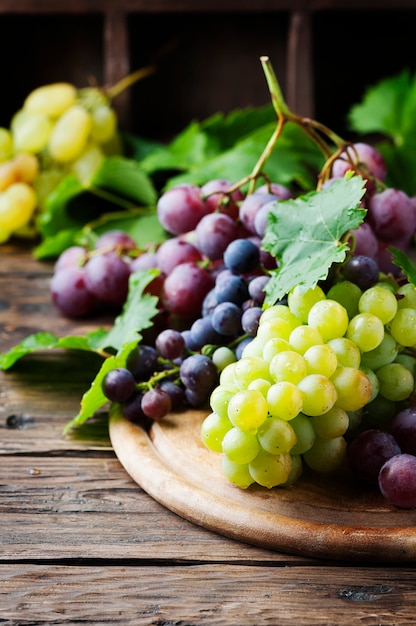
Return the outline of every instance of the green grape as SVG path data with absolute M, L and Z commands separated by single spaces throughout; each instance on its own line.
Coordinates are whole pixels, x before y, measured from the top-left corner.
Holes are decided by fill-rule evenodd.
M 416 345 L 416 309 L 410 308 L 399 308 L 395 316 L 389 324 L 389 329 L 392 336 L 401 346 L 410 347 Z
M 105 156 L 100 147 L 96 144 L 92 142 L 88 142 L 83 151 L 71 164 L 70 170 L 75 174 L 84 187 L 88 187 L 97 171 L 104 160 Z
M 416 286 L 411 283 L 407 283 L 397 288 L 396 295 L 398 296 L 397 303 L 398 309 L 407 308 L 416 309 Z
M 296 436 L 296 442 L 291 450 L 291 455 L 301 455 L 312 447 L 316 438 L 316 432 L 313 426 L 312 419 L 304 414 L 300 412 L 294 419 L 289 422 L 294 431 Z
M 267 361 L 260 357 L 245 357 L 238 360 L 235 365 L 234 374 L 234 380 L 237 386 L 238 386 L 242 389 L 246 389 L 251 381 L 257 378 L 263 378 L 270 381 L 269 366 Z
M 13 140 L 12 135 L 10 130 L 6 128 L 0 127 L 0 162 L 6 161 L 13 156 Z
M 291 454 L 291 469 L 288 476 L 287 480 L 280 486 L 285 487 L 290 486 L 294 484 L 298 481 L 302 474 L 303 470 L 303 466 L 302 459 L 300 455 L 295 455 Z
M 15 153 L 26 152 L 34 154 L 40 153 L 47 145 L 53 131 L 53 123 L 46 114 L 38 113 L 31 113 L 21 108 L 14 116 L 11 123 L 11 127 L 14 149 Z
M 267 394 L 269 389 L 271 385 L 271 381 L 261 378 L 257 378 L 250 382 L 248 386 L 249 391 L 250 390 L 257 390 L 261 392 L 263 396 L 267 399 Z
M 345 308 L 350 319 L 359 312 L 358 307 L 358 301 L 363 291 L 357 285 L 347 280 L 344 280 L 332 286 L 327 293 L 327 298 L 337 301 L 340 304 Z
M 235 394 L 230 400 L 228 407 L 228 417 L 234 426 L 238 426 L 241 430 L 250 431 L 256 431 L 267 417 L 268 413 L 268 407 L 267 402 L 262 393 L 257 390 L 250 390 L 246 389 Z
M 228 365 L 220 372 L 219 379 L 219 385 L 226 385 L 230 384 L 235 387 L 237 386 L 235 382 L 235 372 L 236 362 L 233 362 Z
M 307 365 L 302 355 L 292 350 L 289 350 L 280 352 L 273 357 L 269 367 L 271 376 L 274 382 L 280 382 L 285 381 L 297 384 L 307 373 Z
M 347 411 L 357 411 L 366 405 L 369 401 L 372 395 L 371 382 L 364 372 L 356 368 L 348 367 L 339 367 L 330 379 L 336 389 L 337 399 L 334 405 Z
M 366 290 L 365 290 L 361 296 L 358 304 L 360 313 L 371 313 L 379 318 L 384 325 L 391 321 L 397 312 L 397 301 L 395 295 L 390 291 L 379 285 L 376 285 Z
M 308 315 L 308 324 L 319 332 L 324 341 L 328 341 L 344 335 L 347 329 L 349 321 L 347 310 L 340 304 L 334 300 L 327 299 L 316 302 L 311 308 Z
M 269 340 L 273 338 L 278 338 L 288 340 L 292 330 L 291 326 L 287 320 L 280 318 L 270 318 L 272 319 L 265 320 L 259 324 L 257 332 L 257 337 L 265 343 Z
M 272 416 L 278 417 L 284 420 L 291 420 L 297 415 L 298 415 L 302 408 L 302 394 L 296 385 L 291 382 L 285 381 L 281 381 L 271 385 L 267 393 L 267 400 L 269 411 Z
M 380 385 L 379 392 L 383 397 L 396 402 L 404 400 L 410 397 L 414 390 L 415 382 L 412 373 L 403 365 L 399 363 L 391 363 L 379 368 L 376 372 Z
M 394 362 L 402 364 L 405 367 L 410 371 L 415 379 L 416 379 L 416 357 L 412 356 L 413 355 L 403 353 L 399 353 L 396 357 L 394 361 Z
M 330 439 L 343 436 L 349 428 L 349 417 L 347 412 L 340 408 L 334 406 L 327 412 L 317 416 L 313 416 L 311 419 L 314 429 L 319 438 Z
M 273 319 L 277 318 L 282 319 L 288 322 L 292 329 L 301 324 L 301 321 L 292 313 L 287 305 L 279 304 L 270 307 L 264 310 L 260 318 L 259 322 L 259 326 L 269 319 Z
M 7 241 L 11 234 L 26 225 L 32 216 L 37 204 L 37 200 L 35 192 L 30 184 L 22 182 L 11 184 L 5 191 L 0 193 L 0 242 Z
M 256 336 L 244 347 L 241 355 L 243 358 L 250 357 L 262 357 L 263 353 L 264 341 L 261 340 Z
M 380 386 L 379 380 L 375 372 L 371 369 L 367 367 L 360 366 L 360 370 L 367 376 L 370 382 L 371 386 L 371 395 L 368 401 L 369 402 L 375 399 L 379 392 Z
M 235 362 L 237 360 L 235 354 L 233 350 L 227 346 L 219 346 L 214 352 L 212 356 L 212 360 L 216 366 L 218 371 L 222 371 L 225 367 L 231 363 Z
M 23 108 L 30 113 L 45 115 L 53 119 L 57 119 L 59 117 L 76 102 L 77 90 L 75 86 L 69 83 L 63 82 L 59 82 L 41 86 L 29 93 L 24 102 Z
M 332 408 L 337 400 L 337 391 L 332 381 L 327 377 L 320 374 L 308 374 L 297 384 L 302 394 L 302 412 L 309 416 L 319 415 L 328 411 Z
M 398 354 L 398 345 L 394 338 L 387 332 L 385 332 L 382 342 L 374 349 L 363 353 L 361 360 L 361 366 L 375 370 L 384 365 L 394 361 Z
M 367 427 L 386 429 L 388 428 L 394 416 L 397 412 L 397 403 L 384 397 L 379 393 L 375 398 L 368 403 L 365 408 L 365 413 L 363 419 Z
M 307 465 L 316 472 L 323 473 L 330 473 L 340 468 L 344 462 L 346 455 L 346 447 L 347 445 L 345 440 L 342 436 L 330 439 L 325 439 L 317 437 L 312 447 L 304 453 L 303 458 Z
M 222 452 L 222 442 L 225 435 L 232 427 L 232 425 L 228 418 L 221 416 L 214 412 L 211 412 L 203 421 L 201 427 L 201 439 L 207 448 L 215 452 Z
M 268 417 L 259 428 L 257 434 L 258 440 L 262 448 L 271 454 L 279 454 L 289 452 L 295 444 L 297 440 L 295 432 L 289 422 L 275 417 Z
M 286 351 L 291 349 L 289 342 L 283 339 L 279 338 L 272 338 L 266 342 L 262 350 L 262 354 L 261 355 L 266 361 L 270 363 L 273 357 L 277 354 L 281 352 Z
M 222 471 L 225 477 L 233 484 L 243 489 L 246 489 L 255 482 L 250 473 L 249 470 L 248 464 L 238 464 L 231 461 L 227 456 L 223 455 L 222 460 Z
M 333 349 L 336 354 L 339 365 L 345 367 L 353 367 L 358 368 L 361 361 L 361 353 L 357 345 L 351 340 L 345 337 L 341 337 L 328 341 L 328 345 Z
M 318 330 L 310 326 L 302 324 L 294 329 L 291 333 L 289 339 L 289 343 L 291 347 L 302 355 L 308 350 L 308 348 L 317 344 L 324 344 L 323 340 Z
M 329 344 L 320 344 L 311 346 L 303 355 L 306 362 L 308 374 L 321 374 L 329 378 L 330 378 L 337 368 L 338 366 L 338 361 L 336 352 Z
M 286 482 L 289 476 L 291 468 L 291 458 L 289 454 L 282 454 L 274 455 L 262 450 L 253 461 L 249 465 L 249 472 L 253 479 L 260 485 L 269 489 L 281 485 Z
M 40 209 L 45 209 L 45 204 L 49 195 L 57 186 L 66 174 L 63 170 L 56 168 L 49 168 L 46 170 L 41 170 L 36 177 L 32 184 L 36 193 L 38 205 Z
M 384 326 L 382 322 L 378 317 L 371 313 L 359 313 L 349 321 L 346 337 L 352 340 L 357 345 L 361 352 L 366 352 L 374 349 L 381 343 L 384 336 Z
M 363 422 L 363 409 L 359 409 L 361 410 L 353 411 L 347 411 L 348 416 L 349 418 L 349 422 L 348 431 L 351 432 L 355 431 L 360 427 Z M 367 404 L 365 408 L 367 408 Z
M 236 386 L 229 383 L 228 384 L 224 383 L 219 385 L 215 388 L 211 394 L 210 399 L 210 405 L 212 410 L 220 416 L 228 419 L 228 405 L 230 400 L 239 390 Z
M 79 157 L 86 147 L 89 138 L 92 123 L 91 114 L 85 110 L 82 106 L 75 104 L 65 111 L 57 120 L 52 130 L 48 144 L 48 148 L 52 158 L 60 163 L 66 163 L 74 160 Z
M 326 298 L 325 294 L 321 287 L 317 285 L 316 286 L 305 291 L 300 286 L 296 286 L 288 293 L 288 305 L 291 312 L 305 325 L 308 321 L 308 315 L 310 310 L 315 303 L 321 300 L 325 300 Z
M 101 104 L 91 112 L 92 117 L 91 138 L 99 143 L 105 143 L 111 140 L 117 130 L 117 118 L 116 113 L 110 105 L 106 104 Z
M 222 451 L 229 459 L 235 463 L 242 464 L 246 464 L 252 461 L 262 449 L 256 435 L 246 431 L 244 431 L 236 427 L 233 427 L 225 434 L 222 443 Z

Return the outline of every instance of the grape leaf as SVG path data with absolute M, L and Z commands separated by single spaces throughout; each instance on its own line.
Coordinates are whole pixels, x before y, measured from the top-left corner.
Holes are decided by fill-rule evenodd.
M 278 202 L 270 212 L 263 242 L 263 247 L 279 260 L 279 267 L 271 273 L 271 277 L 266 287 L 266 304 L 271 305 L 284 296 L 297 284 L 305 290 L 316 285 L 319 280 L 325 279 L 331 264 L 344 261 L 348 246 L 340 240 L 348 230 L 357 228 L 364 219 L 367 210 L 358 207 L 365 191 L 363 178 L 357 176 L 337 180 L 328 187 L 304 195 L 297 198 Z
M 416 286 L 416 264 L 402 251 L 394 247 L 390 247 L 389 250 L 392 254 L 392 257 L 394 264 L 401 268 L 401 269 L 406 276 L 409 282 Z

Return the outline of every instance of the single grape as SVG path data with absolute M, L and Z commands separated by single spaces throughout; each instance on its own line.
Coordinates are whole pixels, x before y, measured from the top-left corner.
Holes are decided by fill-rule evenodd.
M 69 266 L 54 274 L 50 283 L 50 290 L 52 302 L 63 315 L 70 318 L 77 318 L 84 317 L 93 312 L 97 302 L 96 298 L 89 290 L 86 284 L 84 268 L 73 266 Z
M 327 298 L 337 301 L 340 304 L 345 308 L 350 319 L 359 312 L 358 305 L 359 300 L 362 294 L 362 290 L 354 283 L 347 280 L 342 281 L 334 284 L 329 290 L 327 294 Z
M 243 274 L 247 274 L 253 270 L 258 266 L 260 259 L 259 249 L 253 242 L 248 239 L 239 238 L 230 243 L 225 250 L 223 255 L 225 266 L 235 274 L 239 275 Z
M 266 293 L 265 290 L 266 286 L 270 279 L 269 275 L 260 275 L 255 277 L 248 283 L 248 287 L 249 295 L 253 300 L 257 304 L 261 306 L 264 302 Z
M 202 391 L 211 393 L 218 380 L 218 374 L 215 366 L 211 359 L 204 355 L 200 354 L 195 354 L 188 357 L 181 363 L 179 375 L 182 382 L 186 389 L 190 389 L 194 391 Z
M 85 148 L 90 134 L 92 123 L 91 114 L 78 104 L 74 104 L 69 108 L 58 118 L 53 127 L 48 142 L 48 149 L 53 159 L 61 163 L 66 163 L 79 157 L 82 152 Z
M 209 449 L 215 452 L 222 452 L 222 441 L 227 432 L 233 427 L 227 416 L 219 416 L 214 410 L 203 420 L 201 427 L 201 437 L 202 441 L 206 446 Z
M 244 431 L 234 426 L 225 433 L 222 443 L 222 451 L 231 461 L 242 464 L 248 463 L 255 459 L 255 458 L 262 448 L 256 435 L 246 431 Z
M 393 435 L 376 428 L 372 428 L 364 431 L 357 435 L 348 446 L 347 451 L 347 458 L 349 467 L 355 476 L 366 484 L 375 486 L 377 485 L 379 472 L 383 464 L 391 457 L 401 452 L 400 448 Z
M 240 334 L 242 330 L 241 324 L 242 312 L 241 308 L 232 302 L 223 302 L 218 304 L 213 311 L 210 319 L 214 330 L 221 335 L 231 337 Z
M 379 279 L 379 268 L 377 262 L 369 256 L 361 255 L 357 255 L 350 258 L 343 267 L 343 273 L 344 279 L 349 281 L 357 285 L 362 290 L 368 289 L 377 283 Z
M 214 292 L 218 303 L 225 302 L 230 302 L 235 304 L 240 307 L 248 297 L 248 286 L 246 281 L 240 276 L 230 274 L 223 272 L 217 278 L 214 288 Z
M 380 470 L 378 481 L 379 487 L 382 494 L 388 502 L 400 508 L 416 508 L 416 457 L 409 454 L 403 453 L 397 454 L 386 461 Z
M 174 329 L 168 328 L 161 332 L 157 337 L 155 343 L 155 348 L 161 356 L 167 359 L 173 360 L 180 357 L 183 353 L 185 349 L 185 341 L 181 333 Z
M 405 240 L 409 241 L 413 235 L 416 225 L 416 214 L 410 197 L 404 192 L 399 189 L 388 188 L 380 192 L 373 194 L 369 201 L 367 218 L 376 236 L 384 241 L 389 242 L 400 240 Z
M 384 182 L 387 172 L 387 168 L 384 158 L 380 152 L 373 146 L 364 142 L 355 142 L 340 154 L 339 158 L 335 160 L 332 166 L 332 177 L 343 177 L 347 171 L 354 169 L 355 166 L 364 166 L 369 174 Z
M 249 462 L 249 471 L 253 479 L 260 485 L 270 489 L 271 488 L 282 484 L 286 482 L 289 476 L 291 469 L 291 459 L 290 454 L 271 454 L 263 450 L 262 450 L 250 464 Z
M 123 413 L 126 419 L 134 423 L 142 424 L 146 421 L 146 417 L 141 407 L 142 395 L 142 391 L 135 391 L 123 404 Z
M 196 239 L 196 245 L 203 255 L 212 260 L 217 260 L 222 259 L 224 252 L 229 244 L 239 236 L 239 227 L 236 221 L 226 214 L 222 213 L 211 213 L 201 218 L 195 229 Z
M 354 256 L 364 255 L 373 258 L 376 262 L 378 258 L 378 240 L 376 235 L 370 224 L 366 221 L 361 223 L 357 229 L 348 231 L 350 235 L 349 242 L 350 247 Z
M 170 188 L 161 195 L 157 204 L 157 213 L 160 224 L 169 232 L 175 235 L 179 235 L 194 230 L 202 217 L 208 214 L 209 208 L 202 198 L 202 194 L 200 188 L 194 185 L 184 184 Z
M 194 263 L 187 262 L 181 264 L 174 268 L 164 281 L 161 298 L 164 308 L 174 314 L 186 319 L 200 317 L 203 300 L 214 285 L 213 280 L 208 271 Z
M 244 311 L 241 317 L 241 325 L 244 332 L 254 337 L 256 335 L 259 325 L 259 320 L 262 314 L 262 308 L 258 306 L 254 306 L 249 308 Z
M 239 219 L 249 232 L 257 235 L 254 223 L 256 214 L 262 205 L 272 201 L 276 201 L 277 199 L 273 193 L 264 193 L 259 192 L 248 195 L 241 203 L 239 214 Z
M 125 303 L 127 297 L 130 273 L 130 269 L 128 265 L 118 254 L 112 251 L 90 257 L 85 265 L 85 281 L 88 289 L 98 299 L 115 307 L 118 307 Z
M 202 195 L 211 213 L 218 212 L 226 214 L 235 220 L 237 220 L 239 213 L 239 204 L 244 198 L 243 192 L 239 189 L 229 192 L 232 186 L 232 182 L 225 179 L 213 179 L 202 185 L 201 190 Z
M 161 381 L 158 386 L 160 390 L 164 391 L 170 398 L 171 402 L 171 410 L 175 410 L 179 409 L 183 406 L 184 402 L 184 391 L 181 385 L 174 382 L 166 379 Z
M 172 405 L 170 396 L 162 389 L 158 388 L 155 388 L 145 391 L 142 397 L 141 406 L 143 413 L 148 417 L 154 420 L 158 420 L 163 418 L 171 411 Z
M 138 381 L 146 380 L 156 372 L 158 368 L 158 354 L 156 349 L 152 346 L 144 344 L 140 344 L 132 350 L 127 359 L 127 367 L 132 373 L 135 379 Z
M 391 434 L 392 434 L 403 452 L 416 455 L 416 407 L 411 406 L 402 410 L 394 416 L 391 422 L 390 429 Z
M 325 439 L 317 436 L 311 448 L 306 451 L 303 455 L 303 459 L 310 468 L 319 473 L 331 473 L 340 468 L 345 461 L 347 444 L 343 436 L 329 439 Z
M 85 263 L 87 256 L 87 250 L 83 246 L 77 245 L 72 245 L 64 250 L 59 256 L 54 266 L 54 273 L 56 273 L 62 269 L 66 267 L 82 267 Z
M 187 262 L 196 263 L 202 261 L 202 254 L 194 244 L 179 237 L 173 237 L 161 243 L 156 253 L 157 266 L 164 274 L 169 275 L 177 265 Z
M 123 403 L 128 400 L 128 398 L 132 395 L 136 388 L 136 382 L 131 372 L 126 368 L 118 367 L 109 371 L 105 376 L 102 383 L 102 390 L 104 394 L 110 401 Z
M 49 84 L 40 86 L 31 91 L 24 100 L 23 108 L 31 113 L 42 113 L 53 119 L 57 119 L 59 117 L 76 102 L 77 94 L 77 89 L 73 84 L 66 82 L 56 82 Z
M 370 401 L 372 394 L 371 382 L 364 372 L 353 367 L 339 367 L 331 377 L 331 380 L 336 390 L 337 398 L 334 405 L 347 411 L 356 411 L 362 408 Z
M 214 328 L 211 316 L 207 316 L 196 319 L 192 324 L 190 328 L 190 340 L 194 350 L 201 350 L 206 345 L 211 344 L 216 345 L 221 342 L 221 336 L 216 328 Z
M 122 230 L 118 229 L 113 229 L 104 233 L 98 237 L 94 245 L 95 250 L 103 249 L 105 250 L 110 249 L 123 251 L 126 250 L 133 250 L 137 248 L 137 245 L 135 241 L 129 234 Z

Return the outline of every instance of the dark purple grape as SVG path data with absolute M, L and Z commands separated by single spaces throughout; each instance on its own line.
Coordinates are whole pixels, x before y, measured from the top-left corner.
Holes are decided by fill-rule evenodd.
M 347 449 L 347 458 L 349 466 L 352 472 L 359 480 L 368 485 L 377 486 L 379 471 L 383 464 L 391 457 L 401 452 L 400 448 L 394 437 L 389 433 L 376 429 L 369 429 L 360 433 L 349 445 Z
M 179 375 L 185 389 L 192 389 L 193 391 L 208 392 L 212 390 L 217 383 L 218 375 L 216 367 L 212 360 L 206 356 L 201 354 L 195 354 L 186 358 L 181 365 Z
M 164 358 L 171 360 L 179 358 L 183 353 L 185 349 L 185 341 L 182 335 L 179 331 L 169 328 L 162 331 L 157 337 L 155 343 L 155 347 L 159 354 Z
M 381 493 L 389 503 L 400 508 L 416 508 L 416 457 L 410 454 L 402 453 L 394 456 L 387 460 L 381 468 L 379 473 L 378 482 Z
M 194 319 L 200 316 L 203 302 L 205 297 L 215 284 L 208 271 L 201 267 L 193 263 L 181 263 L 165 278 L 161 300 L 165 309 L 178 316 L 187 319 Z
M 267 275 L 259 275 L 252 279 L 248 284 L 248 289 L 250 297 L 257 303 L 260 305 L 262 305 L 265 299 L 265 287 L 271 278 Z
M 185 398 L 183 389 L 181 385 L 169 380 L 164 380 L 159 384 L 159 388 L 165 392 L 169 396 L 171 400 L 171 409 L 176 410 L 180 409 L 183 405 Z
M 191 407 L 196 408 L 200 408 L 204 407 L 207 403 L 210 395 L 210 393 L 204 390 L 186 388 L 184 392 L 185 400 Z
M 237 360 L 241 359 L 244 348 L 253 340 L 253 337 L 249 336 L 241 340 L 238 344 L 235 349 L 235 355 Z
M 162 389 L 156 387 L 145 392 L 142 397 L 141 407 L 144 414 L 151 419 L 156 420 L 162 419 L 164 417 L 171 411 L 172 405 L 170 396 Z
M 235 336 L 241 333 L 242 328 L 241 325 L 242 311 L 240 307 L 231 302 L 223 302 L 218 304 L 212 313 L 211 317 L 212 325 L 216 332 L 224 336 Z
M 131 371 L 125 368 L 119 367 L 111 370 L 106 374 L 102 382 L 102 390 L 104 394 L 110 401 L 123 403 L 136 391 L 136 382 Z
M 218 303 L 227 302 L 231 302 L 239 306 L 240 306 L 247 300 L 249 295 L 247 282 L 241 277 L 236 275 L 230 274 L 231 275 L 220 278 L 221 274 L 217 279 L 214 289 L 215 295 Z
M 142 396 L 142 392 L 136 390 L 123 404 L 123 413 L 126 418 L 130 421 L 136 423 L 141 424 L 145 421 L 146 417 L 141 407 Z
M 343 276 L 345 280 L 348 280 L 360 287 L 363 291 L 371 287 L 376 284 L 379 278 L 379 267 L 375 260 L 368 256 L 358 255 L 350 258 L 344 266 L 343 271 Z
M 157 204 L 157 213 L 159 221 L 163 228 L 174 235 L 179 235 L 194 230 L 201 218 L 209 212 L 209 207 L 204 201 L 199 187 L 191 184 L 183 184 L 171 188 L 162 194 Z
M 207 294 L 204 299 L 202 305 L 201 312 L 201 316 L 204 317 L 210 315 L 218 303 L 217 296 L 216 298 L 215 288 L 212 288 Z
M 259 324 L 259 320 L 261 315 L 263 311 L 261 307 L 253 306 L 246 309 L 243 314 L 241 318 L 241 323 L 243 331 L 253 337 L 257 334 Z
M 87 287 L 91 293 L 93 293 L 97 299 L 117 307 L 121 306 L 125 301 L 127 297 L 130 273 L 130 267 L 119 255 L 114 252 L 109 252 L 90 257 L 85 266 L 85 279 Z
M 213 326 L 211 316 L 205 316 L 194 321 L 190 329 L 191 340 L 194 350 L 200 350 L 204 346 L 210 344 L 218 344 L 221 338 L 217 330 Z
M 132 373 L 136 381 L 142 381 L 146 380 L 158 370 L 158 353 L 155 347 L 144 344 L 139 344 L 129 355 L 127 361 L 127 367 Z
M 50 290 L 52 302 L 63 315 L 70 318 L 77 318 L 84 317 L 91 313 L 95 307 L 97 300 L 95 296 L 88 289 L 85 278 L 85 272 L 84 268 L 74 266 L 70 266 L 62 269 L 53 275 L 50 284 Z
M 260 252 L 258 246 L 253 242 L 248 239 L 240 238 L 231 242 L 224 251 L 223 259 L 226 267 L 232 271 L 236 275 L 248 274 L 258 267 L 260 260 Z
M 157 260 L 157 266 L 164 274 L 169 275 L 176 266 L 185 262 L 198 262 L 202 260 L 202 255 L 199 249 L 194 244 L 179 237 L 174 237 L 163 242 L 159 247 L 156 254 Z
M 403 452 L 416 455 L 416 406 L 411 406 L 401 411 L 395 415 L 391 422 L 390 431 L 398 443 L 398 444 Z
M 220 213 L 210 213 L 202 218 L 196 227 L 195 231 L 196 237 L 196 244 L 202 253 L 211 260 L 218 260 L 222 258 L 225 250 L 230 243 L 239 236 L 239 227 L 236 221 L 226 214 Z

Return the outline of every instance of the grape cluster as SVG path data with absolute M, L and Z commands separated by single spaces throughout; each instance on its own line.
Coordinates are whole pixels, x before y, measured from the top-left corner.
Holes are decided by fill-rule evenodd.
M 83 181 L 89 180 L 108 150 L 113 149 L 117 138 L 117 116 L 104 92 L 97 88 L 77 89 L 72 83 L 60 82 L 38 87 L 28 94 L 20 110 L 15 113 L 8 128 L 0 128 L 0 243 L 8 240 L 12 234 L 23 236 L 33 235 L 36 231 L 33 221 L 37 209 L 41 209 L 45 198 L 67 173 L 73 172 Z
M 408 283 L 401 285 L 391 280 L 384 280 L 375 261 L 361 254 L 347 261 L 339 275 L 326 291 L 319 285 L 306 291 L 296 287 L 289 292 L 287 301 L 265 309 L 259 318 L 257 334 L 243 348 L 240 360 L 226 366 L 220 374 L 219 381 L 210 398 L 211 412 L 202 423 L 201 438 L 210 450 L 221 453 L 223 473 L 234 484 L 245 489 L 254 483 L 269 488 L 294 484 L 306 467 L 319 473 L 334 472 L 346 463 L 367 484 L 377 484 L 387 499 L 397 506 L 416 506 L 416 474 L 410 474 L 416 463 L 416 444 L 416 410 L 408 407 L 415 389 L 416 361 L 412 348 L 416 343 L 416 287 Z

